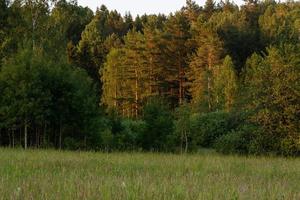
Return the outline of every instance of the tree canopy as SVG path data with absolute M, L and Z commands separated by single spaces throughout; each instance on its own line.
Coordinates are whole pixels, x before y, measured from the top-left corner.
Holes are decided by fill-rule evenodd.
M 96 12 L 78 5 L 77 1 L 54 0 L 0 0 L 0 145 L 10 146 L 108 150 L 121 149 L 140 149 L 154 151 L 192 151 L 198 148 L 215 148 L 222 152 L 265 153 L 275 153 L 285 155 L 300 155 L 300 129 L 299 124 L 300 112 L 299 79 L 300 59 L 300 3 L 291 1 L 283 3 L 272 1 L 245 1 L 244 5 L 239 6 L 228 0 L 219 2 L 207 0 L 203 7 L 191 0 L 187 0 L 182 9 L 168 15 L 145 15 L 133 17 L 129 12 L 124 17 L 115 10 L 110 10 L 103 4 Z M 234 148 L 227 151 L 224 146 Z M 242 145 L 236 144 L 242 141 Z

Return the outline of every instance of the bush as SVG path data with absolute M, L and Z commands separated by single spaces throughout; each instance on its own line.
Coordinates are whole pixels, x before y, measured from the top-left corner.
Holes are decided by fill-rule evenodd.
M 164 151 L 169 150 L 171 145 L 169 140 L 173 133 L 173 118 L 172 113 L 168 104 L 165 100 L 158 98 L 151 98 L 144 107 L 144 114 L 143 118 L 145 122 L 145 130 L 141 138 L 141 142 L 143 149 L 147 150 L 158 151 Z
M 68 150 L 76 150 L 80 148 L 80 145 L 74 138 L 70 137 L 66 137 L 64 140 L 64 148 Z
M 133 150 L 138 149 L 138 145 L 141 135 L 144 131 L 146 126 L 144 121 L 140 120 L 131 120 L 127 119 L 122 121 L 122 131 L 118 134 L 116 139 L 117 141 L 117 146 L 119 150 Z
M 226 154 L 238 153 L 239 154 L 260 154 L 264 153 L 264 144 L 262 143 L 263 139 L 261 139 L 262 132 L 260 128 L 258 126 L 251 124 L 246 124 L 242 125 L 236 129 L 218 138 L 215 143 L 214 146 L 218 152 Z
M 300 154 L 300 136 L 297 137 L 299 138 L 295 137 L 288 137 L 284 138 L 281 142 L 281 149 L 280 147 L 281 154 L 285 155 L 286 156 L 299 156 Z
M 240 131 L 233 131 L 228 134 L 222 136 L 218 138 L 214 146 L 215 146 L 216 151 L 222 153 L 226 154 L 239 153 L 241 154 L 249 152 L 248 151 L 248 141 L 246 140 L 246 136 L 244 132 Z
M 114 137 L 111 131 L 112 130 L 107 129 L 101 133 L 102 149 L 106 151 L 110 151 L 113 150 L 115 145 L 114 144 Z
M 191 132 L 192 142 L 193 146 L 199 147 L 199 146 L 208 148 L 213 147 L 214 142 L 221 136 L 227 133 L 232 130 L 233 127 L 231 126 L 229 118 L 229 113 L 223 112 L 215 112 L 211 113 L 207 113 L 203 114 L 200 115 L 196 114 L 191 117 Z
M 102 143 L 101 148 L 105 150 L 105 151 L 120 150 L 122 151 L 127 150 L 135 150 L 139 148 L 138 144 L 145 129 L 145 122 L 141 120 L 122 119 L 116 120 L 114 119 L 113 123 L 109 122 L 113 125 L 110 129 L 107 129 L 101 133 L 101 139 Z

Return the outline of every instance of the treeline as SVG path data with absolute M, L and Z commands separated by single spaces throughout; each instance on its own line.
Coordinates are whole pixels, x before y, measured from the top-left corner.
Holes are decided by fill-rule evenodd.
M 207 0 L 203 8 L 190 0 L 186 0 L 186 4 L 181 10 L 169 15 L 144 15 L 133 18 L 129 13 L 122 17 L 117 11 L 110 11 L 103 5 L 94 14 L 90 9 L 79 6 L 76 1 L 55 0 L 18 0 L 12 1 L 0 0 L 0 145 L 14 147 L 82 149 L 107 150 L 136 150 L 181 152 L 196 151 L 202 148 L 213 148 L 223 153 L 300 155 L 300 6 L 299 2 L 278 3 L 274 1 L 258 1 L 248 0 L 240 7 L 227 0 L 217 3 L 212 0 Z

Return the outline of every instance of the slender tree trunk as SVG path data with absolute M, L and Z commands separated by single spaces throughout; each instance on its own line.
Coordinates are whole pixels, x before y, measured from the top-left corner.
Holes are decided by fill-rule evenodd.
M 179 70 L 179 103 L 180 105 L 184 103 L 184 79 L 185 73 L 184 69 L 181 65 L 180 63 Z
M 36 148 L 40 147 L 39 146 L 39 140 L 38 129 L 36 126 L 35 130 L 36 136 Z
M 182 102 L 182 83 L 181 72 L 181 68 L 180 65 L 178 71 L 179 75 L 178 73 L 179 78 L 178 76 L 179 80 L 179 103 L 181 106 Z
M 185 153 L 187 153 L 188 149 L 188 142 L 187 131 L 185 131 Z
M 32 33 L 31 32 L 32 36 L 31 34 L 32 38 L 32 49 L 34 52 L 35 46 L 35 25 L 36 21 L 33 10 L 33 2 L 31 2 L 30 7 L 31 5 L 30 9 L 31 7 L 31 23 Z
M 45 121 L 44 125 L 44 129 L 43 133 L 44 131 L 43 135 L 44 133 L 43 138 L 43 146 L 46 146 L 46 142 L 47 138 L 46 140 L 47 133 L 46 135 L 47 125 Z
M 14 149 L 15 145 L 15 141 L 14 132 L 16 131 L 12 130 L 12 145 Z
M 22 146 L 22 128 L 20 128 L 19 131 L 19 145 Z
M 150 56 L 150 77 L 149 75 L 150 83 L 150 96 L 152 96 L 153 92 L 153 88 L 152 84 L 154 84 L 153 69 L 153 58 L 154 57 Z
M 212 63 L 211 52 L 209 52 L 208 57 L 208 79 L 207 83 L 208 97 L 208 108 L 210 112 L 212 109 L 211 94 L 211 73 Z
M 27 149 L 28 135 L 28 124 L 26 120 L 25 119 L 24 130 L 24 149 L 26 150 Z
M 114 100 L 114 105 L 117 110 L 117 85 L 116 83 L 115 92 L 114 97 L 115 95 Z
M 208 107 L 209 111 L 213 110 L 210 108 L 212 108 L 211 101 L 211 78 L 209 73 L 208 76 L 208 81 L 207 85 L 208 91 Z M 210 69 L 209 72 L 210 74 Z
M 87 150 L 87 136 L 85 134 L 84 138 L 84 142 L 85 150 Z
M 9 142 L 9 147 L 13 146 L 10 144 L 12 143 L 11 140 L 11 132 L 12 131 L 8 130 Z
M 62 123 L 60 119 L 59 135 L 59 148 L 61 151 L 62 147 Z
M 135 70 L 135 117 L 137 120 L 138 116 L 138 108 L 139 110 L 138 106 L 139 98 L 138 94 L 139 96 L 138 91 L 138 72 L 136 67 Z
M 181 143 L 180 148 L 181 148 L 180 151 L 182 155 L 183 153 L 183 131 L 181 131 L 181 141 L 180 141 Z

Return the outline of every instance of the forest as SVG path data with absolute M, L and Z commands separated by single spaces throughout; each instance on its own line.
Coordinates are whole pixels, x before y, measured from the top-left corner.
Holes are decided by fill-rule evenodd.
M 123 16 L 116 10 L 109 10 L 104 4 L 94 12 L 87 7 L 80 6 L 76 0 L 0 0 L 0 146 L 19 148 L 49 148 L 70 150 L 172 152 L 179 153 L 196 152 L 202 149 L 214 149 L 218 152 L 226 154 L 300 156 L 300 2 L 288 1 L 279 3 L 273 0 L 246 0 L 240 7 L 230 0 L 220 1 L 206 0 L 205 5 L 201 6 L 191 0 L 186 0 L 186 5 L 179 10 L 166 16 L 165 14 L 133 16 L 129 12 Z

